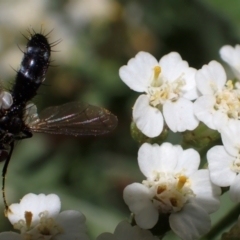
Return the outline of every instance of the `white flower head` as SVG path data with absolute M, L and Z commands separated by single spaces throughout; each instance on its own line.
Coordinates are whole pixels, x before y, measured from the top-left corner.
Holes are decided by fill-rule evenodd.
M 222 47 L 219 52 L 220 52 L 220 55 L 223 60 L 224 61 L 230 66 L 234 74 L 239 81 L 240 79 L 240 45 L 235 45 L 237 46 L 233 47 L 229 45 L 226 45 Z
M 231 186 L 229 191 L 231 200 L 235 202 L 240 202 L 240 153 L 240 121 L 234 121 L 221 131 L 221 135 L 223 146 L 215 146 L 208 151 L 207 156 L 208 164 L 210 173 L 210 177 L 213 183 L 219 186 L 224 187 Z
M 196 76 L 197 89 L 201 92 L 202 96 L 197 99 L 194 104 L 194 112 L 198 119 L 204 123 L 210 128 L 221 132 L 221 129 L 226 127 L 231 121 L 238 121 L 240 118 L 240 90 L 239 85 L 230 80 L 227 81 L 227 79 L 225 71 L 221 64 L 215 61 L 211 61 L 208 65 L 204 65 L 201 69 L 197 71 Z
M 104 233 L 97 237 L 97 240 L 156 240 L 159 238 L 154 237 L 150 231 L 143 229 L 139 228 L 137 225 L 133 226 L 131 226 L 127 221 L 123 221 L 119 223 L 114 232 L 114 234 L 108 233 Z
M 124 190 L 124 199 L 129 208 L 134 214 L 137 225 L 145 229 L 150 229 L 158 222 L 159 214 L 165 214 L 170 215 L 169 222 L 171 229 L 179 236 L 183 239 L 196 239 L 210 230 L 210 220 L 209 213 L 216 211 L 219 206 L 219 202 L 220 188 L 211 183 L 208 170 L 198 170 L 200 159 L 199 153 L 192 149 L 184 150 L 179 145 L 175 146 L 169 143 L 165 143 L 160 146 L 156 144 L 152 145 L 145 143 L 140 147 L 138 155 L 138 161 L 140 169 L 147 179 L 141 183 L 134 183 L 128 186 Z
M 162 57 L 159 62 L 150 54 L 145 52 L 139 52 L 134 58 L 130 59 L 127 65 L 120 68 L 119 73 L 122 81 L 135 91 L 140 92 L 144 92 L 147 94 L 140 95 L 133 108 L 133 119 L 137 126 L 143 133 L 149 137 L 156 137 L 162 132 L 164 124 L 164 118 L 169 128 L 174 132 L 182 132 L 186 130 L 192 130 L 196 128 L 198 124 L 198 120 L 194 117 L 192 100 L 196 99 L 198 95 L 195 82 L 195 69 L 189 67 L 188 63 L 182 60 L 181 56 L 177 52 L 172 52 Z
M 83 214 L 77 211 L 72 210 L 64 211 L 60 213 L 61 203 L 59 198 L 57 195 L 53 194 L 46 195 L 42 194 L 37 195 L 30 193 L 22 198 L 19 204 L 14 204 L 10 205 L 7 214 L 9 220 L 15 229 L 20 231 L 20 234 L 9 232 L 0 233 L 0 240 L 11 239 L 15 240 L 20 239 L 28 240 L 33 239 L 44 239 L 49 240 L 53 239 L 55 240 L 59 239 L 64 240 L 72 239 L 87 240 L 89 239 L 86 233 L 85 218 Z

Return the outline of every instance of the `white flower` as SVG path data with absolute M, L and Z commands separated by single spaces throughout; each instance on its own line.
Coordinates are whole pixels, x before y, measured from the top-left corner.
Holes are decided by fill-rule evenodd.
M 156 240 L 159 238 L 154 237 L 150 231 L 142 229 L 135 225 L 136 226 L 131 226 L 128 222 L 124 221 L 123 221 L 119 223 L 114 232 L 114 234 L 108 233 L 104 233 L 97 237 L 97 240 Z
M 147 94 L 140 95 L 133 108 L 133 119 L 137 126 L 143 133 L 149 137 L 156 137 L 162 132 L 164 124 L 163 116 L 169 128 L 174 132 L 181 132 L 187 130 L 192 130 L 196 128 L 198 124 L 198 120 L 195 117 L 193 111 L 193 103 L 190 101 L 197 98 L 198 94 L 196 89 L 195 78 L 194 78 L 196 70 L 192 68 L 190 68 L 187 62 L 182 60 L 181 56 L 177 52 L 172 52 L 162 57 L 159 62 L 150 54 L 145 52 L 139 52 L 135 57 L 129 60 L 128 65 L 120 68 L 119 73 L 122 81 L 135 91 L 140 92 L 144 92 Z
M 174 146 L 169 143 L 165 143 L 160 146 L 156 144 L 152 145 L 145 143 L 140 147 L 138 155 L 138 161 L 140 169 L 147 179 L 141 183 L 134 183 L 128 186 L 124 190 L 124 200 L 134 214 L 135 220 L 138 226 L 145 229 L 150 229 L 158 222 L 159 214 L 170 214 L 169 221 L 171 229 L 182 239 L 196 239 L 209 231 L 211 225 L 210 220 L 209 213 L 216 211 L 219 206 L 219 202 L 220 188 L 211 183 L 208 170 L 198 170 L 200 162 L 200 156 L 194 149 L 183 150 L 181 146 Z
M 230 80 L 228 82 L 224 69 L 221 64 L 215 61 L 211 61 L 208 65 L 204 65 L 201 69 L 197 71 L 196 76 L 196 81 L 198 90 L 202 93 L 202 96 L 197 99 L 194 104 L 194 110 L 195 114 L 199 120 L 206 124 L 209 128 L 220 131 L 228 125 L 232 120 L 236 121 L 239 120 L 240 114 L 240 90 L 239 85 Z
M 223 60 L 230 66 L 234 74 L 239 81 L 240 79 L 240 45 L 236 45 L 234 49 L 231 45 L 225 45 L 227 46 L 223 46 L 220 50 L 220 55 Z
M 0 240 L 8 240 L 10 239 L 15 240 L 22 239 L 26 240 L 33 239 L 60 240 L 72 240 L 70 239 L 79 240 L 87 240 L 89 239 L 86 233 L 85 218 L 83 214 L 74 210 L 64 211 L 60 213 L 60 209 L 61 205 L 59 197 L 57 195 L 53 194 L 46 195 L 42 194 L 37 195 L 30 193 L 22 198 L 19 204 L 12 204 L 9 208 L 7 214 L 9 220 L 15 229 L 20 231 L 20 234 L 9 232 L 5 232 L 0 234 Z
M 207 156 L 210 174 L 210 177 L 213 183 L 219 186 L 224 187 L 231 186 L 229 191 L 231 200 L 236 202 L 240 202 L 240 169 L 240 122 L 231 122 L 228 127 L 223 129 L 221 133 L 222 141 L 224 146 L 215 146 L 208 151 Z

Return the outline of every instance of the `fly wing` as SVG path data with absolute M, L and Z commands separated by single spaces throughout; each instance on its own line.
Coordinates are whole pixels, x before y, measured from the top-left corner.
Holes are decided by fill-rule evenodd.
M 33 118 L 28 124 L 28 125 L 33 132 L 38 132 L 54 134 L 70 135 L 77 136 L 98 135 L 105 134 L 110 132 L 116 127 L 118 122 L 117 117 L 104 108 L 93 106 L 86 103 L 75 102 L 71 102 L 63 105 L 51 107 L 47 108 L 40 113 L 38 117 Z

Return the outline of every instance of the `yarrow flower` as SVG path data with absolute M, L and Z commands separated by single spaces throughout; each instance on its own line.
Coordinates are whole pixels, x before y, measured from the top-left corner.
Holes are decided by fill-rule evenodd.
M 114 232 L 114 234 L 108 233 L 103 233 L 99 236 L 98 236 L 96 240 L 156 240 L 159 238 L 154 237 L 150 231 L 143 229 L 142 229 L 135 225 L 136 226 L 131 226 L 127 221 L 123 221 L 119 223 Z
M 201 69 L 197 71 L 196 76 L 197 89 L 201 92 L 202 96 L 197 99 L 194 104 L 194 110 L 195 114 L 199 120 L 206 124 L 209 128 L 220 131 L 233 121 L 238 121 L 240 118 L 240 85 L 237 81 L 235 84 L 232 80 L 227 80 L 226 74 L 224 69 L 221 64 L 215 61 L 211 61 L 208 65 L 204 65 Z
M 0 240 L 28 240 L 33 239 L 60 240 L 68 240 L 72 239 L 77 240 L 87 240 L 89 239 L 86 233 L 85 218 L 83 214 L 77 211 L 72 210 L 64 211 L 60 213 L 61 203 L 59 198 L 57 195 L 53 194 L 46 195 L 42 194 L 37 195 L 30 193 L 22 198 L 19 204 L 14 204 L 10 205 L 8 211 L 7 216 L 9 220 L 15 229 L 20 231 L 20 234 L 11 232 L 6 232 L 0 233 Z
M 219 52 L 221 57 L 231 68 L 234 74 L 239 81 L 240 79 L 240 45 L 236 45 L 235 48 L 229 45 L 226 45 L 221 48 Z
M 141 172 L 148 178 L 141 183 L 134 183 L 127 186 L 124 190 L 124 199 L 129 208 L 134 214 L 135 221 L 139 227 L 146 229 L 150 229 L 155 226 L 159 219 L 159 214 L 164 214 L 169 215 L 169 223 L 171 228 L 177 235 L 183 239 L 196 239 L 209 231 L 211 226 L 209 214 L 217 210 L 219 206 L 219 196 L 221 192 L 220 188 L 211 183 L 208 170 L 198 170 L 200 159 L 199 153 L 192 149 L 184 150 L 179 145 L 175 146 L 169 143 L 165 143 L 160 146 L 156 144 L 152 145 L 145 143 L 140 148 L 138 154 L 138 162 Z
M 240 122 L 232 122 L 228 127 L 223 129 L 221 133 L 222 143 L 223 141 L 223 146 L 215 146 L 210 149 L 207 154 L 208 164 L 210 173 L 210 177 L 213 183 L 219 186 L 224 187 L 230 186 L 229 194 L 232 201 L 236 202 L 240 202 L 240 183 L 239 185 L 240 179 Z
M 162 57 L 159 62 L 150 54 L 146 52 L 139 52 L 134 58 L 130 59 L 127 65 L 120 68 L 119 73 L 122 81 L 135 91 L 147 93 L 139 96 L 134 105 L 133 110 L 133 119 L 139 129 L 148 137 L 155 137 L 162 133 L 164 125 L 164 118 L 169 128 L 174 132 L 182 132 L 186 130 L 192 130 L 196 128 L 198 124 L 198 121 L 194 115 L 193 110 L 193 104 L 191 101 L 198 97 L 195 81 L 195 74 L 196 70 L 194 68 L 190 68 L 187 62 L 182 60 L 181 56 L 177 52 L 172 52 Z

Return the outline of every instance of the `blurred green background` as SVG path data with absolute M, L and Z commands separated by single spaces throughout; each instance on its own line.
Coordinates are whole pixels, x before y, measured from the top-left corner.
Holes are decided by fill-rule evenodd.
M 118 222 L 129 217 L 129 212 L 122 199 L 122 192 L 125 186 L 133 182 L 140 182 L 144 179 L 137 166 L 137 158 L 138 144 L 131 139 L 129 130 L 131 119 L 131 109 L 136 99 L 139 94 L 132 91 L 119 79 L 118 72 L 120 67 L 141 50 L 150 52 L 159 60 L 163 55 L 176 50 L 192 67 L 199 68 L 213 59 L 220 60 L 218 53 L 220 47 L 226 44 L 234 45 L 240 42 L 240 2 L 236 0 L 198 0 L 137 1 L 85 0 L 54 1 L 40 0 L 1 0 L 0 5 L 0 77 L 2 84 L 6 89 L 10 88 L 15 76 L 15 72 L 19 67 L 26 42 L 25 38 L 21 34 L 28 35 L 27 29 L 32 27 L 36 31 L 40 31 L 42 26 L 46 34 L 53 29 L 49 37 L 50 43 L 62 38 L 61 43 L 54 47 L 52 55 L 53 65 L 48 71 L 47 78 L 33 102 L 38 106 L 39 111 L 48 106 L 57 105 L 71 101 L 84 101 L 94 105 L 105 107 L 111 111 L 118 117 L 119 123 L 117 129 L 107 136 L 79 138 L 41 134 L 35 134 L 33 138 L 18 142 L 11 160 L 7 177 L 6 192 L 9 204 L 18 202 L 21 197 L 30 192 L 37 193 L 55 193 L 59 195 L 62 201 L 62 210 L 73 209 L 79 210 L 85 214 L 90 235 L 93 239 L 102 232 L 107 231 L 113 232 Z M 12 229 L 3 213 L 0 217 L 0 232 Z M 222 214 L 232 206 L 225 202 L 221 210 Z

